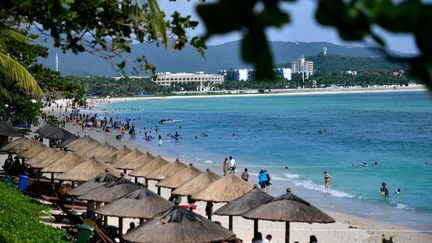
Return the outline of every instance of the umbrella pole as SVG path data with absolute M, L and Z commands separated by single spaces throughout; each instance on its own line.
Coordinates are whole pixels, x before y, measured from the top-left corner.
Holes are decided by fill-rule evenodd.
M 135 177 L 135 184 L 138 184 L 138 177 Z
M 119 217 L 119 235 L 121 240 L 122 237 L 122 233 L 123 229 L 122 231 L 123 227 L 123 218 L 121 217 Z
M 103 218 L 104 223 L 104 227 L 107 227 L 108 225 L 108 218 L 109 217 L 105 216 Z
M 157 187 L 157 194 L 160 195 L 161 195 L 161 187 Z
M 233 216 L 231 215 L 229 215 L 229 230 L 232 231 L 233 231 Z
M 254 234 L 255 236 L 258 231 L 258 219 L 254 219 Z
M 285 242 L 288 243 L 289 243 L 290 233 L 290 227 L 289 223 L 290 225 L 289 221 L 286 221 L 286 227 L 285 225 L 286 230 L 285 235 Z
M 54 184 L 54 173 L 51 173 L 51 183 Z

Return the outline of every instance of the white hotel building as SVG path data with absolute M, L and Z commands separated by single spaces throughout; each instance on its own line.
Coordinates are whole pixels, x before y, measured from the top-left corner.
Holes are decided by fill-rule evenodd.
M 209 82 L 209 86 L 212 86 L 216 84 L 220 84 L 224 82 L 224 76 L 219 74 L 205 74 L 204 72 L 188 73 L 174 73 L 167 72 L 163 73 L 157 73 L 157 78 L 154 78 L 153 81 L 158 84 L 164 86 L 170 86 L 174 83 L 188 83 L 200 83 L 200 90 L 203 90 L 203 83 Z

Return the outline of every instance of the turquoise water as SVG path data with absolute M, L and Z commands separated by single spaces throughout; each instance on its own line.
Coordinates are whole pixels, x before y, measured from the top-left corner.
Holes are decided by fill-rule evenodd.
M 320 206 L 335 210 L 351 212 L 355 211 L 362 216 L 392 220 L 402 220 L 408 225 L 424 229 L 432 228 L 432 154 L 432 101 L 428 94 L 421 92 L 401 92 L 396 93 L 341 94 L 329 95 L 197 98 L 185 99 L 159 99 L 116 103 L 102 106 L 114 112 L 108 116 L 123 120 L 130 117 L 139 131 L 134 141 L 169 156 L 178 157 L 185 161 L 213 165 L 220 165 L 224 158 L 232 155 L 238 161 L 238 173 L 246 167 L 255 175 L 261 168 L 267 169 L 273 178 L 272 194 L 279 194 L 287 187 L 294 187 L 297 194 Z M 159 126 L 164 142 L 159 149 L 156 138 L 151 143 L 143 139 L 143 128 L 151 129 L 155 136 L 155 126 Z M 325 191 L 323 183 L 323 170 L 327 170 L 332 177 L 331 190 Z M 384 198 L 377 192 L 382 182 L 389 184 L 391 194 L 389 198 Z M 167 134 L 177 132 L 182 136 L 180 143 L 176 144 Z M 159 125 L 157 121 L 169 118 L 179 121 L 175 123 Z M 393 194 L 398 187 L 403 192 L 399 195 Z M 368 167 L 360 166 L 364 162 L 368 162 Z M 319 130 L 327 130 L 323 135 Z M 202 133 L 209 135 L 204 137 Z

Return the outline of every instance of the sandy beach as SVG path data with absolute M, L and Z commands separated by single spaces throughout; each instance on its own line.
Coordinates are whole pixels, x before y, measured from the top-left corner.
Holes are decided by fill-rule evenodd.
M 339 213 L 327 210 L 323 210 L 335 219 L 337 223 L 329 224 L 321 224 L 291 223 L 291 242 L 309 242 L 309 236 L 314 235 L 318 238 L 319 242 L 380 242 L 382 233 L 388 238 L 392 236 L 394 242 L 432 242 L 432 234 L 429 232 L 423 232 L 405 227 L 399 226 L 397 221 L 395 224 L 388 224 L 359 217 L 348 214 Z M 116 139 L 117 132 L 103 132 L 99 129 L 85 128 L 83 131 L 80 126 L 72 124 L 68 124 L 64 128 L 77 135 L 88 135 L 102 143 L 106 142 L 119 149 L 125 145 L 130 148 L 137 148 L 142 151 L 150 151 L 147 147 L 133 143 L 125 139 L 121 140 Z M 259 221 L 259 230 L 264 235 L 271 234 L 273 237 L 272 242 L 284 242 L 285 230 L 285 224 L 281 222 Z M 236 235 L 245 242 L 250 242 L 253 236 L 253 221 L 245 219 L 241 217 L 234 217 L 233 230 Z M 140 99 L 153 99 L 157 97 L 132 97 L 130 98 L 115 98 L 100 100 L 92 100 L 93 104 L 99 104 L 102 102 L 116 102 Z M 228 217 L 214 215 L 212 220 L 219 221 L 224 227 L 228 228 Z M 127 231 L 130 222 L 138 223 L 138 219 L 124 219 L 123 233 Z M 205 202 L 197 202 L 197 208 L 196 212 L 204 216 Z M 109 217 L 109 225 L 118 226 L 118 219 L 113 217 Z M 162 188 L 162 196 L 168 199 L 170 192 L 168 189 Z M 55 226 L 60 226 L 54 222 L 53 218 L 48 217 L 43 220 Z M 155 182 L 150 180 L 149 189 L 156 192 Z M 51 114 L 58 115 L 62 112 L 54 107 L 54 113 L 50 107 Z M 392 92 L 401 90 L 388 89 L 376 91 L 379 92 Z M 224 205 L 219 203 L 214 205 L 214 210 Z M 65 104 L 66 100 L 60 100 L 56 104 Z M 296 92 L 294 93 L 286 93 L 283 95 L 300 94 L 305 94 Z M 407 89 L 406 91 L 415 91 L 424 89 Z M 180 204 L 187 204 L 185 197 Z M 202 170 L 205 169 L 204 165 L 198 167 Z M 331 91 L 331 92 L 346 93 L 342 91 Z M 5 155 L 2 155 L 1 161 L 4 161 Z M 222 170 L 213 170 L 218 174 Z M 372 92 L 356 90 L 355 92 Z M 183 97 L 168 97 L 166 98 L 184 98 Z M 168 160 L 173 161 L 173 158 L 167 158 Z M 282 95 L 280 94 L 269 94 L 272 95 Z M 38 128 L 34 127 L 33 132 Z M 47 112 L 49 108 L 45 108 Z
M 392 235 L 394 242 L 432 242 L 432 234 L 396 225 L 398 222 L 393 225 L 383 223 L 351 215 L 323 210 L 335 219 L 337 223 L 329 224 L 321 224 L 291 223 L 291 242 L 309 242 L 309 236 L 314 235 L 318 238 L 319 242 L 380 242 L 382 233 L 388 238 Z M 88 135 L 103 143 L 107 142 L 115 147 L 119 148 L 125 145 L 131 148 L 137 148 L 143 151 L 148 151 L 148 148 L 139 145 L 126 140 L 118 140 L 115 138 L 116 132 L 101 132 L 100 129 L 95 129 L 85 128 L 83 132 L 79 126 L 68 124 L 65 128 L 75 134 L 84 135 Z M 270 233 L 273 237 L 272 242 L 284 242 L 285 224 L 281 222 L 259 221 L 259 230 L 264 236 Z M 253 236 L 253 221 L 245 219 L 241 217 L 234 217 L 234 233 L 245 242 L 250 242 Z M 228 217 L 215 215 L 212 220 L 221 222 L 224 227 L 228 228 Z M 197 202 L 197 213 L 204 215 L 205 202 Z M 123 233 L 129 228 L 129 222 L 133 222 L 138 223 L 138 220 L 130 219 L 124 219 Z M 162 188 L 162 196 L 168 199 L 170 192 L 168 189 Z M 110 217 L 109 224 L 118 226 L 118 219 Z M 155 182 L 151 180 L 148 188 L 156 192 Z M 215 210 L 225 204 L 215 204 L 214 209 Z M 187 204 L 186 199 L 183 198 L 182 204 Z M 166 158 L 172 162 L 174 158 Z M 60 111 L 54 110 L 56 114 Z M 216 170 L 217 174 L 221 170 Z M 204 170 L 203 165 L 200 169 Z
M 333 88 L 325 88 L 303 89 L 285 89 L 273 90 L 269 93 L 258 94 L 256 90 L 247 90 L 241 92 L 237 90 L 232 91 L 229 93 L 220 94 L 216 93 L 208 95 L 204 95 L 197 92 L 187 93 L 178 93 L 177 95 L 169 96 L 147 96 L 125 97 L 117 97 L 95 98 L 88 100 L 88 104 L 93 105 L 108 103 L 142 100 L 157 99 L 178 99 L 203 98 L 239 97 L 264 96 L 304 95 L 335 94 L 360 93 L 377 93 L 400 92 L 428 91 L 423 85 L 415 85 L 413 86 L 385 87 L 373 87 L 367 88 L 357 87 L 341 88 L 343 87 Z M 58 100 L 57 104 L 63 104 L 67 102 L 64 100 Z

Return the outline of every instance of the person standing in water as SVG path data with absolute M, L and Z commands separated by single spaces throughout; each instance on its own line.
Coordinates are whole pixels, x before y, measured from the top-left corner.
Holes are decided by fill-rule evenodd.
M 230 165 L 231 174 L 235 174 L 236 164 L 236 163 L 235 159 L 231 156 L 229 158 L 229 167 Z
M 161 135 L 159 135 L 158 138 L 158 142 L 159 148 L 161 146 L 163 142 L 162 139 Z
M 223 170 L 224 176 L 228 174 L 229 167 L 230 167 L 228 158 L 225 158 L 224 162 L 223 163 Z
M 324 178 L 325 184 L 325 188 L 328 189 L 330 188 L 330 184 L 331 176 L 326 172 L 328 171 L 324 171 Z

